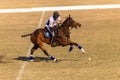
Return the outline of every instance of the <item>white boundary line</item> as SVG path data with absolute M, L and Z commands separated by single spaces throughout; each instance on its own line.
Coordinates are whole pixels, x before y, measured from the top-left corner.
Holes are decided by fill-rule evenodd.
M 23 63 L 20 69 L 16 78 L 16 80 L 21 80 L 23 74 L 26 66 L 27 66 L 28 62 L 27 61 L 23 62 Z M 36 28 L 40 28 L 41 24 L 42 24 L 45 13 L 45 11 L 43 11 L 41 16 L 40 19 L 39 24 L 38 22 L 38 27 Z M 31 44 L 27 52 L 26 56 L 28 57 L 30 55 L 30 51 L 33 46 L 33 44 Z
M 65 6 L 51 7 L 42 7 L 28 8 L 21 8 L 7 9 L 0 9 L 0 13 L 10 13 L 23 12 L 32 12 L 45 11 L 49 11 L 62 10 L 82 10 L 95 9 L 115 9 L 113 8 L 119 9 L 120 8 L 120 4 L 109 4 L 105 5 L 88 5 L 74 6 Z

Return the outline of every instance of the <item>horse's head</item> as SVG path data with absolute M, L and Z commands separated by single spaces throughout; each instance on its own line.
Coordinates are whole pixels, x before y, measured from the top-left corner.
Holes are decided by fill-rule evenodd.
M 78 27 L 81 27 L 81 24 L 72 19 L 70 15 L 68 15 L 70 16 L 66 18 L 65 23 L 63 21 L 63 25 L 64 24 L 67 26 L 71 27 L 71 29 L 74 28 L 78 29 Z
M 81 24 L 72 19 L 70 15 L 69 14 L 69 18 L 68 16 L 59 28 L 61 28 L 58 30 L 61 30 L 64 34 L 66 37 L 70 38 L 70 30 L 73 28 L 79 29 L 77 28 L 82 26 L 81 25 Z

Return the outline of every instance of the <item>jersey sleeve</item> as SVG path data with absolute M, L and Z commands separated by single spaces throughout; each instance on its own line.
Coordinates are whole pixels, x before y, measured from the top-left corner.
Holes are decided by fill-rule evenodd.
M 54 22 L 52 17 L 50 17 L 49 20 L 49 26 L 52 27 L 53 27 L 53 24 Z

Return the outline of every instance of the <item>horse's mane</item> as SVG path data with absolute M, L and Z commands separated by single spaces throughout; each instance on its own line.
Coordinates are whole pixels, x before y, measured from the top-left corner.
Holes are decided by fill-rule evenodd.
M 69 26 L 67 23 L 67 21 L 70 19 L 66 18 L 61 25 L 61 27 L 60 25 L 58 29 L 62 31 L 63 35 L 63 36 L 70 37 L 70 33 Z
M 69 19 L 68 20 L 68 16 L 63 22 L 61 26 L 59 27 L 63 27 L 68 25 L 66 24 Z

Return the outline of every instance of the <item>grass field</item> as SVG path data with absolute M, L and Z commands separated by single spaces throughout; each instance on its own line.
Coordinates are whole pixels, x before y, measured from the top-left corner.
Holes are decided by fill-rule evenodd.
M 71 32 L 71 39 L 76 42 L 83 46 L 86 52 L 86 54 L 82 54 L 75 46 L 74 49 L 71 53 L 67 53 L 68 51 L 69 46 L 63 48 L 63 47 L 50 48 L 47 44 L 46 46 L 45 44 L 46 48 L 50 49 L 50 54 L 55 56 L 57 59 L 62 60 L 58 63 L 55 63 L 51 61 L 46 62 L 45 59 L 46 57 L 41 50 L 37 50 L 34 55 L 37 59 L 45 58 L 40 61 L 36 62 L 28 62 L 26 66 L 23 74 L 21 80 L 68 80 L 120 80 L 120 9 L 105 9 L 103 10 L 88 10 L 70 11 L 72 10 L 66 11 L 59 11 L 63 20 L 70 14 L 71 14 L 72 18 L 81 23 L 82 27 L 78 30 L 73 29 Z M 38 26 L 42 12 L 32 12 L 30 13 L 24 13 L 0 14 L 0 55 L 3 55 L 2 61 L 3 61 L 0 65 L 0 80 L 15 80 L 17 76 L 22 65 L 25 61 L 27 52 L 31 44 L 29 37 L 25 38 L 21 38 L 21 35 L 24 34 L 33 32 Z M 97 0 L 93 1 L 88 1 L 84 0 L 81 2 L 77 0 L 73 2 L 71 0 L 67 0 L 58 4 L 56 3 L 61 1 L 59 0 L 54 1 L 56 2 L 47 2 L 46 0 L 42 1 L 38 0 L 32 2 L 32 0 L 20 0 L 22 1 L 13 0 L 13 2 L 10 2 L 10 0 L 5 0 L 0 3 L 0 8 L 9 8 L 28 7 L 49 6 L 73 5 L 88 4 L 107 4 L 120 3 L 120 1 L 116 0 L 102 1 Z M 41 27 L 44 27 L 44 24 L 47 19 L 52 13 L 53 12 L 45 12 L 45 15 L 43 19 Z M 63 4 L 68 1 L 69 1 L 68 4 Z M 91 57 L 91 60 L 87 59 Z M 46 3 L 47 4 L 42 4 L 42 3 Z M 9 2 L 9 5 L 5 5 L 8 4 Z M 4 5 L 1 4 L 3 3 Z

